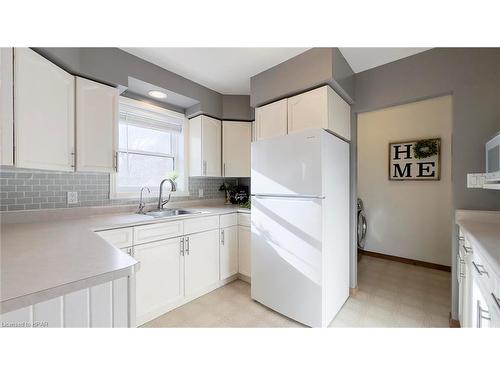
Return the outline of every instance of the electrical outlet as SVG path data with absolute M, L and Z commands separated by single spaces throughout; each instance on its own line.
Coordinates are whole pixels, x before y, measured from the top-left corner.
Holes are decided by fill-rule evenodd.
M 78 193 L 76 192 L 67 192 L 67 203 L 70 204 L 77 204 L 78 202 Z
M 199 191 L 199 198 L 202 198 L 204 196 L 204 192 L 203 189 L 199 189 L 198 193 Z

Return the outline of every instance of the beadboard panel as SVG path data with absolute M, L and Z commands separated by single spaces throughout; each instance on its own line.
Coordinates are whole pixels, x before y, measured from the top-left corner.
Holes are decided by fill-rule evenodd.
M 0 315 L 2 327 L 33 327 L 50 328 L 65 327 L 74 328 L 97 327 L 107 328 L 116 327 L 131 327 L 130 320 L 129 297 L 129 279 L 125 277 L 74 292 Z

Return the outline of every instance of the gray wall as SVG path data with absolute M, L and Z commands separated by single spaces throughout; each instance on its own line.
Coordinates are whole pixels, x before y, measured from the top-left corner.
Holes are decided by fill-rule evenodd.
M 369 111 L 446 94 L 453 94 L 452 192 L 454 209 L 500 210 L 500 196 L 497 192 L 480 189 L 466 189 L 466 173 L 484 172 L 485 168 L 484 146 L 486 141 L 500 129 L 500 48 L 436 48 L 355 75 L 355 101 L 352 117 L 352 128 L 356 129 L 356 113 Z M 457 317 L 457 292 L 456 279 L 452 276 L 452 292 L 453 298 L 452 311 L 453 317 Z M 454 263 L 457 248 L 456 239 L 456 229 L 454 225 L 452 241 L 452 272 L 455 273 Z M 356 143 L 353 137 L 352 157 L 353 175 L 356 176 Z
M 250 105 L 250 95 L 223 95 L 222 100 L 222 107 L 223 109 L 222 118 L 226 120 L 253 121 L 255 117 L 254 113 L 254 109 Z
M 331 85 L 345 100 L 351 103 L 354 93 L 354 73 L 342 55 L 338 48 L 312 48 L 295 57 L 273 67 L 252 77 L 251 78 L 251 90 L 250 103 L 252 107 L 256 107 L 321 86 L 327 84 Z
M 227 101 L 224 110 L 233 116 L 227 119 L 251 119 L 252 108 L 243 104 L 250 101 L 242 95 L 235 99 L 229 98 L 225 100 L 226 96 L 137 57 L 117 48 L 33 48 L 39 53 L 71 73 L 115 86 L 127 87 L 129 76 L 175 92 L 194 99 L 201 103 L 185 110 L 187 117 L 193 117 L 200 114 L 204 114 L 224 120 L 223 103 Z

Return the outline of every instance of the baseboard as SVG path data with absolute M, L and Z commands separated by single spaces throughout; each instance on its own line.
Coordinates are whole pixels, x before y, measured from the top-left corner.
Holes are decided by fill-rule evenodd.
M 239 279 L 250 284 L 251 284 L 251 278 L 248 276 L 242 274 L 238 274 L 237 277 Z
M 422 267 L 433 269 L 449 272 L 451 272 L 451 267 L 449 266 L 442 265 L 423 261 L 406 258 L 390 255 L 364 250 L 358 249 L 358 254 L 394 261 L 409 264 Z
M 461 328 L 460 321 L 455 319 L 452 319 L 452 315 L 450 311 L 449 316 L 449 327 L 452 328 Z

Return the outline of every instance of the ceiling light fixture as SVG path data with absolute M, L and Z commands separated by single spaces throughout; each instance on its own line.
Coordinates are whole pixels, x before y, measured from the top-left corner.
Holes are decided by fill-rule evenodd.
M 167 94 L 163 92 L 156 90 L 151 90 L 153 91 L 149 91 L 148 94 L 149 96 L 160 99 L 163 99 L 167 97 Z

